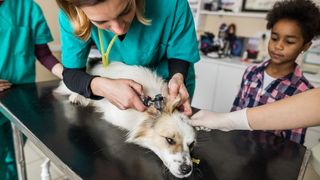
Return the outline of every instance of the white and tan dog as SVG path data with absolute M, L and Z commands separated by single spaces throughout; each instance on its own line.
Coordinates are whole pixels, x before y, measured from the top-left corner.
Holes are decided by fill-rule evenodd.
M 62 84 L 55 91 L 61 94 L 70 95 L 69 100 L 74 103 L 85 105 L 91 104 L 97 108 L 99 112 L 103 112 L 103 119 L 114 125 L 124 129 L 128 131 L 127 142 L 131 142 L 152 150 L 156 154 L 157 154 L 166 166 L 174 176 L 181 178 L 190 176 L 193 168 L 190 152 L 195 143 L 195 133 L 192 127 L 187 124 L 188 117 L 175 109 L 180 100 L 178 98 L 173 102 L 165 102 L 164 108 L 161 112 L 150 106 L 146 112 L 141 112 L 131 109 L 121 110 L 105 99 L 95 101 L 87 99 L 80 95 L 72 92 L 69 90 Z M 89 74 L 97 75 L 114 79 L 131 79 L 143 85 L 145 96 L 154 97 L 158 94 L 162 94 L 165 98 L 167 94 L 167 83 L 153 72 L 144 67 L 136 66 L 131 66 L 118 62 L 114 62 L 109 65 L 107 69 L 103 68 L 101 64 L 96 65 L 90 70 Z

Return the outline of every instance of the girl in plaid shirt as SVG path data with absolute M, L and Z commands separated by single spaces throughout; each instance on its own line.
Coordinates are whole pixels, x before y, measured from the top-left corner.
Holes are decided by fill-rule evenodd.
M 271 35 L 268 46 L 268 52 L 271 58 L 271 59 L 259 65 L 247 68 L 243 76 L 241 87 L 236 98 L 235 98 L 231 112 L 249 107 L 254 107 L 273 102 L 305 91 L 314 88 L 304 76 L 295 61 L 298 55 L 304 53 L 311 46 L 313 38 L 320 35 L 320 10 L 311 0 L 287 0 L 285 1 L 277 2 L 267 16 L 267 29 L 271 29 Z M 297 128 L 299 129 L 269 131 L 277 135 L 282 136 L 287 139 L 303 144 L 306 131 L 306 128 Z

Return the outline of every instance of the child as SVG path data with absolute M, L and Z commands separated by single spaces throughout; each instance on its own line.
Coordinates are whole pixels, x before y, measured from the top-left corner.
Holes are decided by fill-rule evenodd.
M 231 111 L 239 110 L 248 107 L 253 107 L 276 101 L 302 92 L 314 88 L 312 86 L 302 73 L 299 66 L 295 62 L 298 55 L 303 53 L 308 50 L 312 43 L 312 39 L 320 35 L 320 9 L 310 0 L 284 0 L 276 3 L 271 11 L 267 14 L 267 29 L 271 29 L 271 35 L 268 46 L 268 52 L 271 58 L 271 59 L 258 65 L 247 68 L 243 76 L 241 87 L 235 100 L 234 101 Z M 305 127 L 296 129 L 281 131 L 271 131 L 276 135 L 281 136 L 292 141 L 303 144 L 306 131 Z
M 63 67 L 52 54 L 47 44 L 48 42 L 52 41 L 52 37 L 42 12 L 38 5 L 32 0 L 0 0 L 0 35 L 1 39 L 0 48 L 0 93 L 11 87 L 11 84 L 17 84 L 35 82 L 35 57 L 49 70 L 61 79 Z M 9 121 L 0 113 L 0 180 L 17 179 L 16 166 L 15 162 L 11 127 Z

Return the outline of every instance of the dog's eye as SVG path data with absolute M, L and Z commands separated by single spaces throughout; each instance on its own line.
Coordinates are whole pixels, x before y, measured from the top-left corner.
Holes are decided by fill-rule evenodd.
M 193 141 L 192 143 L 188 145 L 189 149 L 192 150 L 194 146 L 195 142 Z
M 167 144 L 174 145 L 176 144 L 175 140 L 174 140 L 171 138 L 166 137 L 166 141 L 169 143 Z

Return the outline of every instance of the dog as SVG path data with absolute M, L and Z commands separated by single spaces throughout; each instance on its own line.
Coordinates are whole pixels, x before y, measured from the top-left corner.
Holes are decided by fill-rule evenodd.
M 69 95 L 69 101 L 84 106 L 91 105 L 96 107 L 97 111 L 104 113 L 102 119 L 128 132 L 126 141 L 150 149 L 162 160 L 164 164 L 175 177 L 182 178 L 187 177 L 191 175 L 193 168 L 190 152 L 195 144 L 196 140 L 195 131 L 187 122 L 189 118 L 175 108 L 181 102 L 178 96 L 174 101 L 170 101 L 165 98 L 163 107 L 161 111 L 153 106 L 149 106 L 145 112 L 140 112 L 133 109 L 120 110 L 106 99 L 98 100 L 91 100 L 84 97 L 67 89 L 67 88 L 62 82 L 59 87 L 54 91 L 60 94 Z M 142 85 L 146 96 L 153 97 L 159 94 L 167 97 L 167 83 L 160 77 L 156 73 L 145 67 L 139 66 L 132 66 L 119 62 L 111 62 L 107 68 L 104 68 L 101 63 L 95 65 L 92 69 L 88 70 L 89 74 L 115 79 L 130 79 Z

